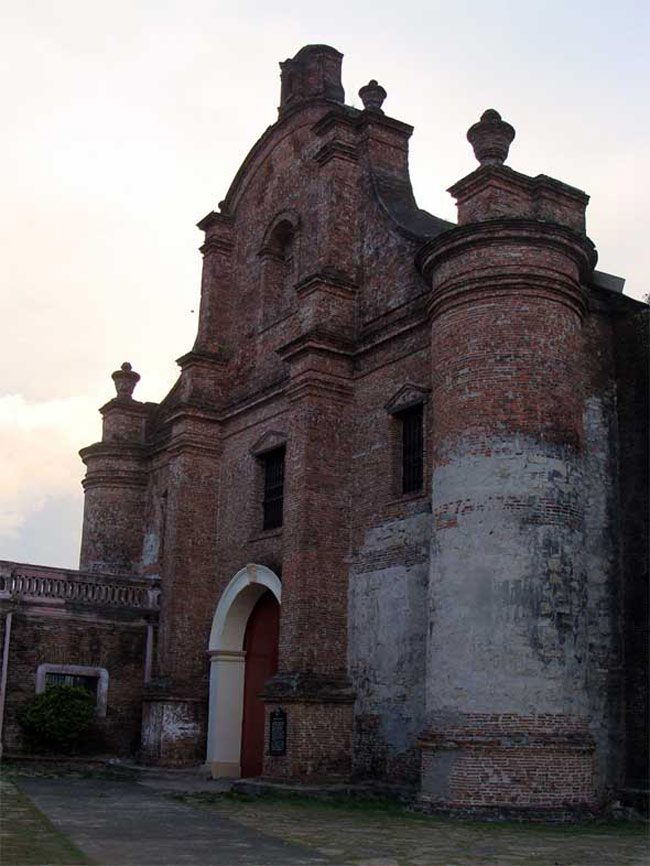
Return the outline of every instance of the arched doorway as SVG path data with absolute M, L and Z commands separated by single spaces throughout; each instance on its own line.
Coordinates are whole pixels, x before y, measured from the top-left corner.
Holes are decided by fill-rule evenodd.
M 207 747 L 207 763 L 214 777 L 241 777 L 242 737 L 247 672 L 245 639 L 250 646 L 253 657 L 249 666 L 250 694 L 257 695 L 260 689 L 255 684 L 271 664 L 277 665 L 277 649 L 275 659 L 269 649 L 273 639 L 277 648 L 277 623 L 281 598 L 281 584 L 278 577 L 267 567 L 251 563 L 234 576 L 222 594 L 214 615 L 209 645 L 209 654 L 211 663 Z M 248 771 L 254 758 L 249 743 L 258 742 L 257 752 L 263 751 L 263 718 L 260 735 L 259 712 L 264 706 L 258 701 L 256 706 L 251 696 L 247 725 L 245 756 Z
M 264 685 L 277 671 L 278 654 L 279 606 L 274 595 L 267 590 L 264 595 L 258 600 L 249 618 L 244 638 L 245 666 L 241 758 L 241 776 L 245 778 L 261 775 L 264 749 L 264 702 L 258 697 Z

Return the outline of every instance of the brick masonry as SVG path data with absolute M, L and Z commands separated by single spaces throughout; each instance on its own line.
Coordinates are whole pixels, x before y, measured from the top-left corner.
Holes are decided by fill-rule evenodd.
M 218 208 L 199 221 L 206 241 L 196 344 L 179 360 L 180 378 L 160 404 L 140 403 L 131 396 L 138 376 L 125 365 L 113 375 L 118 395 L 103 407 L 104 439 L 81 452 L 87 467 L 81 569 L 161 584 L 160 611 L 151 680 L 130 711 L 135 719 L 144 697 L 143 759 L 173 766 L 199 761 L 219 732 L 210 729 L 209 644 L 215 611 L 233 579 L 249 562 L 267 567 L 282 581 L 278 674 L 264 687 L 267 712 L 282 707 L 289 723 L 286 755 L 264 757 L 266 777 L 302 780 L 356 778 L 419 786 L 427 807 L 471 811 L 503 806 L 532 810 L 596 808 L 613 790 L 642 786 L 644 771 L 646 609 L 644 527 L 647 449 L 639 405 L 644 398 L 643 306 L 612 290 L 615 279 L 594 271 L 596 251 L 585 233 L 586 194 L 546 176 L 527 177 L 503 165 L 514 131 L 491 110 L 469 132 L 480 166 L 449 189 L 458 202 L 457 226 L 417 208 L 408 176 L 409 125 L 383 114 L 381 87 L 362 88 L 363 110 L 346 107 L 340 78 L 341 54 L 326 46 L 308 46 L 283 64 L 279 120 L 255 143 Z M 420 492 L 402 494 L 400 407 L 423 404 L 424 482 Z M 262 530 L 263 454 L 271 447 L 286 448 L 283 527 Z M 102 652 L 128 628 L 115 622 Z M 222 762 L 236 768 L 238 754 Z
M 42 665 L 75 666 L 105 670 L 108 674 L 106 714 L 97 716 L 92 728 L 78 747 L 82 753 L 127 756 L 133 755 L 139 750 L 148 630 L 157 613 L 154 597 L 147 600 L 147 587 L 140 582 L 130 582 L 118 576 L 104 577 L 0 562 L 0 580 L 4 588 L 0 593 L 0 608 L 5 626 L 8 612 L 12 614 L 7 672 L 7 693 L 3 729 L 3 745 L 6 752 L 14 753 L 29 747 L 18 721 L 20 710 L 36 693 L 38 667 Z M 22 592 L 12 591 L 12 577 L 27 576 L 33 581 L 31 587 L 23 587 Z M 127 599 L 128 590 L 135 591 L 135 598 Z M 94 599 L 84 597 L 84 588 Z

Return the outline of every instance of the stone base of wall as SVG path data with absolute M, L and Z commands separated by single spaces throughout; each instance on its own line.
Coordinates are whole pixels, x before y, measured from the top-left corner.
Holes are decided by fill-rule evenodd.
M 166 697 L 145 697 L 143 704 L 143 715 L 140 760 L 143 764 L 173 767 L 193 766 L 205 759 L 206 703 L 195 699 Z
M 353 708 L 351 704 L 307 703 L 296 702 L 289 704 L 267 704 L 265 722 L 266 746 L 264 759 L 263 778 L 270 780 L 319 781 L 348 781 L 351 777 Z M 268 753 L 270 714 L 279 708 L 286 713 L 287 725 L 287 740 L 286 755 L 273 756 Z
M 355 716 L 353 744 L 353 776 L 356 782 L 373 781 L 386 782 L 390 784 L 411 786 L 419 784 L 421 759 L 420 750 L 414 745 L 410 748 L 398 751 L 387 742 L 382 730 L 382 717 L 378 714 L 363 713 Z
M 566 818 L 577 813 L 593 810 L 597 802 L 594 778 L 594 744 L 584 721 L 565 715 L 543 715 L 527 717 L 516 715 L 467 714 L 451 722 L 440 720 L 423 734 L 419 743 L 422 755 L 420 804 L 429 811 L 456 812 L 497 817 L 533 816 Z
M 548 824 L 560 824 L 583 823 L 603 818 L 603 811 L 587 805 L 565 805 L 553 807 L 537 807 L 533 806 L 517 807 L 511 805 L 487 806 L 443 806 L 438 803 L 432 802 L 426 797 L 418 796 L 410 806 L 413 811 L 428 815 L 433 815 L 463 821 L 463 820 L 485 822 L 518 822 Z
M 354 705 L 354 693 L 344 678 L 326 678 L 312 674 L 279 674 L 265 687 L 265 746 L 263 772 L 263 779 L 276 780 L 341 782 L 350 780 L 352 772 L 352 744 Z M 284 754 L 271 754 L 271 716 L 279 711 L 286 715 L 286 749 Z

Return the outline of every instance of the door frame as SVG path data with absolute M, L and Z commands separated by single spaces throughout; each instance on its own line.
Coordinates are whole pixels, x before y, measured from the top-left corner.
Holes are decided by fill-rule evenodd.
M 214 613 L 209 642 L 210 674 L 206 765 L 214 778 L 222 777 L 237 778 L 241 777 L 241 744 L 245 667 L 244 636 L 249 617 L 259 598 L 268 590 L 273 594 L 277 602 L 281 606 L 281 583 L 277 575 L 266 566 L 250 563 L 235 574 L 222 594 Z

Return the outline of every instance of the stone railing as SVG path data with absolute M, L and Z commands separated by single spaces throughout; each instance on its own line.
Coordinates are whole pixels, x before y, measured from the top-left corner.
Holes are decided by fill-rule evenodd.
M 31 601 L 57 600 L 101 607 L 105 606 L 134 609 L 157 610 L 160 591 L 157 582 L 111 575 L 98 575 L 4 562 L 0 562 L 0 600 L 16 599 Z

